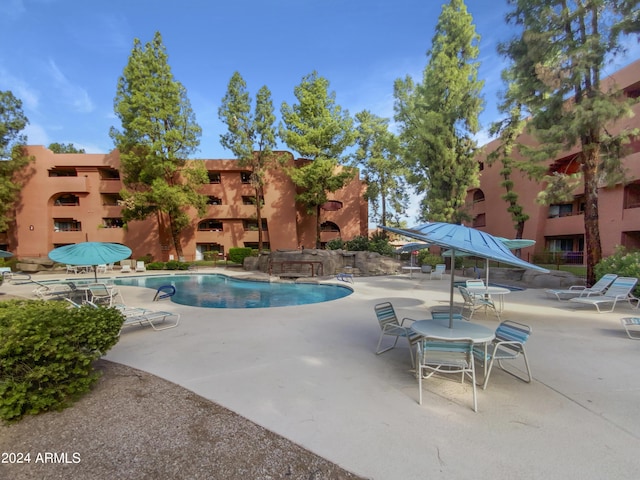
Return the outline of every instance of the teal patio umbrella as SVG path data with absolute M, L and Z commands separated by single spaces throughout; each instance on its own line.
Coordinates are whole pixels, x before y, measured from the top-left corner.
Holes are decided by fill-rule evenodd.
M 99 242 L 81 242 L 83 243 L 74 244 L 56 248 L 49 252 L 48 257 L 55 262 L 71 265 L 90 265 L 94 267 L 94 274 L 97 281 L 97 272 L 95 266 L 103 264 L 111 263 L 128 258 L 132 253 L 131 249 L 123 245 L 113 243 Z
M 12 256 L 14 255 L 10 252 L 2 250 L 0 250 L 0 258 L 7 258 Z
M 417 240 L 451 250 L 452 264 L 455 265 L 455 256 L 459 252 L 519 267 L 548 273 L 548 270 L 529 263 L 519 258 L 513 254 L 500 238 L 481 231 L 462 225 L 439 222 L 432 222 L 405 229 L 382 226 L 378 226 L 385 230 Z M 453 310 L 454 276 L 452 271 L 450 286 L 450 328 L 453 328 Z

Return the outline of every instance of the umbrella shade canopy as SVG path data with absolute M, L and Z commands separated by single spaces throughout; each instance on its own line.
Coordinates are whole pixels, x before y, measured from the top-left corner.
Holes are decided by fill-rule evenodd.
M 132 252 L 128 247 L 119 244 L 99 242 L 83 242 L 76 244 L 63 246 L 50 251 L 48 255 L 51 260 L 60 263 L 72 265 L 96 265 L 112 263 L 118 261 L 128 258 Z
M 2 250 L 0 250 L 0 258 L 7 258 L 12 256 L 14 255 L 10 252 Z
M 460 252 L 523 268 L 536 270 L 547 273 L 548 270 L 529 263 L 515 256 L 499 237 L 495 237 L 484 232 L 462 225 L 437 222 L 433 222 L 406 229 L 400 229 L 382 226 L 380 228 L 408 237 L 445 248 L 451 249 L 452 265 L 454 264 L 456 254 Z M 449 326 L 453 329 L 453 304 L 454 276 L 452 271 L 450 286 L 450 319 Z
M 395 253 L 400 253 L 411 252 L 427 248 L 428 248 L 432 245 L 426 243 L 410 242 L 400 247 L 395 250 Z
M 521 239 L 508 239 L 501 237 L 495 237 L 497 238 L 504 243 L 504 244 L 508 249 L 513 250 L 519 249 L 531 246 L 535 244 L 535 240 Z M 456 251 L 456 256 L 473 256 L 473 255 L 460 251 Z M 451 256 L 451 250 L 448 250 L 444 252 L 443 251 L 442 256 L 449 257 Z
M 455 251 L 455 256 L 460 252 L 508 264 L 514 266 L 541 271 L 546 273 L 548 270 L 529 263 L 514 255 L 500 238 L 472 228 L 461 225 L 437 222 L 433 222 L 405 229 L 382 226 L 380 228 L 408 237 Z

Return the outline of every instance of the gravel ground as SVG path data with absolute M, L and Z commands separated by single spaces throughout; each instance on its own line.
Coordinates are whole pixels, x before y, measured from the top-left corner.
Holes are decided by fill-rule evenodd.
M 103 375 L 90 393 L 65 410 L 26 417 L 18 423 L 0 426 L 0 478 L 16 480 L 51 479 L 244 479 L 361 479 L 292 442 L 244 418 L 177 385 L 142 371 L 100 359 L 95 366 Z M 18 455 L 30 453 L 30 463 L 16 463 Z

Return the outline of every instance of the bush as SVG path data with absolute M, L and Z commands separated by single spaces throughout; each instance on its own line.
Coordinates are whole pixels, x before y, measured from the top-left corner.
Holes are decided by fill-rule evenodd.
M 203 259 L 206 261 L 214 261 L 218 259 L 219 257 L 219 252 L 217 251 L 205 251 L 203 254 Z
M 153 262 L 146 264 L 147 271 L 148 270 L 164 270 L 166 266 L 164 262 Z
M 62 409 L 87 391 L 99 376 L 93 369 L 93 362 L 115 345 L 124 319 L 123 315 L 114 308 L 95 308 L 87 306 L 69 309 L 66 303 L 50 301 L 13 300 L 0 303 L 0 407 L 0 418 L 8 421 L 17 420 L 26 414 L 36 414 L 44 411 Z
M 594 268 L 597 281 L 604 275 L 608 273 L 616 274 L 619 276 L 640 278 L 640 251 L 636 250 L 630 251 L 619 245 L 614 254 L 601 260 Z M 635 291 L 637 297 L 640 287 L 637 287 Z
M 350 251 L 369 251 L 369 239 L 365 236 L 357 236 L 352 239 L 346 242 L 346 249 Z
M 252 255 L 252 249 L 248 247 L 235 247 L 229 249 L 229 260 L 234 263 L 243 264 L 244 258 Z
M 341 238 L 337 238 L 331 240 L 327 242 L 325 248 L 329 250 L 338 250 L 343 249 L 345 248 L 345 244 Z
M 437 264 L 443 264 L 445 263 L 442 256 L 431 254 L 428 249 L 423 249 L 418 252 L 417 260 L 419 265 L 429 265 L 433 267 Z M 462 259 L 459 260 L 462 261 Z
M 153 262 L 153 256 L 149 253 L 137 259 L 139 261 L 143 261 L 145 264 L 145 265 Z

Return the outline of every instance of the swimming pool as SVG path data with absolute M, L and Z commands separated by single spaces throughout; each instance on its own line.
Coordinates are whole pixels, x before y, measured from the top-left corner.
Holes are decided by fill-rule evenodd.
M 176 293 L 171 299 L 178 304 L 208 308 L 260 308 L 302 305 L 331 301 L 350 295 L 354 291 L 348 287 L 337 285 L 293 283 L 275 283 L 238 279 L 218 274 L 186 274 L 180 275 L 143 276 L 113 279 L 116 285 L 146 287 L 154 290 L 164 285 L 173 285 L 176 289 Z

